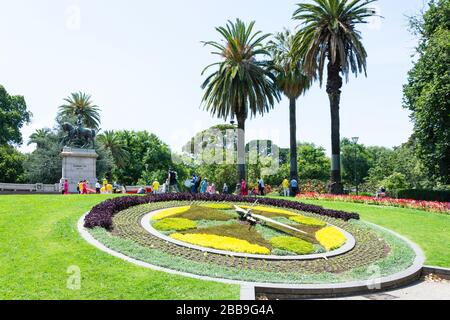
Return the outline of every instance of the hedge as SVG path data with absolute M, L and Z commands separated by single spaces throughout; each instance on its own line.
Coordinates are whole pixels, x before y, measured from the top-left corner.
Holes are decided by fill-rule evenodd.
M 400 199 L 408 199 L 424 201 L 448 202 L 450 202 L 450 191 L 440 191 L 425 189 L 405 189 L 396 191 L 396 197 Z
M 205 194 L 173 193 L 168 194 L 139 196 L 126 196 L 112 199 L 105 201 L 94 207 L 87 215 L 85 219 L 85 228 L 91 228 L 100 227 L 109 230 L 113 228 L 113 216 L 117 213 L 132 207 L 150 203 L 166 202 L 173 201 L 191 201 L 245 203 L 253 203 L 257 200 L 258 204 L 278 207 L 302 211 L 343 220 L 347 221 L 352 219 L 359 220 L 360 216 L 356 213 L 350 213 L 342 211 L 331 210 L 318 206 L 297 202 L 267 198 L 257 198 L 228 195 L 209 195 Z

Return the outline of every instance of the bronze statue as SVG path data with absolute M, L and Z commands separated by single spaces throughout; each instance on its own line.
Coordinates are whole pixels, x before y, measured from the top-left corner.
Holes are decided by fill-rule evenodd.
M 95 139 L 97 132 L 93 129 L 83 127 L 82 122 L 82 117 L 80 113 L 77 117 L 77 122 L 75 126 L 70 123 L 66 122 L 62 125 L 63 130 L 67 134 L 62 141 L 65 146 L 73 146 L 82 148 L 86 148 L 90 146 L 95 149 Z

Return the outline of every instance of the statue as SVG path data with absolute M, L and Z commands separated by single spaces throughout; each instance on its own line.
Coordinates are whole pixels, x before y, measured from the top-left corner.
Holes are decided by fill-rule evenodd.
M 67 133 L 62 142 L 66 147 L 71 145 L 82 148 L 82 149 L 87 148 L 91 145 L 95 149 L 95 138 L 97 133 L 96 130 L 83 127 L 82 115 L 78 114 L 77 118 L 76 127 L 70 123 L 66 122 L 61 126 L 66 134 Z

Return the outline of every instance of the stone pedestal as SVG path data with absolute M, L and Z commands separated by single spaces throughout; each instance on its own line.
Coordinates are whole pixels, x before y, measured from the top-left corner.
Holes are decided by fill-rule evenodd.
M 62 161 L 62 181 L 68 178 L 69 186 L 69 193 L 77 193 L 77 184 L 81 181 L 85 180 L 89 182 L 89 189 L 95 189 L 95 185 L 97 181 L 96 174 L 96 163 L 98 155 L 94 149 L 81 149 L 65 147 L 61 153 Z

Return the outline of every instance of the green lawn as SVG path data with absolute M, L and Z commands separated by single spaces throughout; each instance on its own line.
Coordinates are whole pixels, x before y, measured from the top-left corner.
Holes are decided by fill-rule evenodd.
M 390 229 L 406 237 L 420 246 L 425 253 L 426 257 L 426 264 L 435 266 L 450 267 L 450 215 L 431 213 L 419 210 L 406 209 L 400 208 L 377 206 L 339 202 L 323 201 L 301 201 L 303 202 L 322 206 L 326 208 L 355 212 L 359 213 L 362 220 L 368 221 Z
M 106 196 L 0 196 L 0 299 L 199 299 L 239 299 L 239 287 L 201 281 L 166 274 L 135 266 L 100 251 L 85 242 L 77 233 L 76 224 L 80 216 L 96 204 L 107 198 Z M 450 216 L 415 210 L 322 201 L 306 201 L 309 203 L 321 205 L 328 208 L 358 212 L 363 219 L 391 229 L 407 237 L 422 247 L 427 257 L 427 264 L 445 267 L 450 267 Z M 67 271 L 73 265 L 81 269 L 81 290 L 69 290 L 66 283 L 69 278 Z
M 199 299 L 239 299 L 239 287 L 201 281 L 167 274 L 138 267 L 102 252 L 85 242 L 77 233 L 76 224 L 79 218 L 93 206 L 107 198 L 103 196 L 0 196 L 0 299 Z M 81 290 L 69 290 L 66 283 L 70 276 L 67 271 L 70 266 L 77 266 L 81 272 Z

